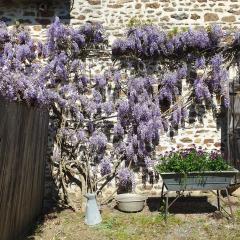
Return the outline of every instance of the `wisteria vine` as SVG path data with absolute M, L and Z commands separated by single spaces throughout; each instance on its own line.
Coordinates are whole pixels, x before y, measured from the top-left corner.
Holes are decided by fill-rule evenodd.
M 62 24 L 57 17 L 49 28 L 46 42 L 34 41 L 31 37 L 30 32 L 25 28 L 18 26 L 10 30 L 1 22 L 0 27 L 0 97 L 9 101 L 25 102 L 30 105 L 49 108 L 50 116 L 50 127 L 55 140 L 51 162 L 53 166 L 57 170 L 56 179 L 64 201 L 74 207 L 68 195 L 67 188 L 68 183 L 74 182 L 80 187 L 83 196 L 88 191 L 99 191 L 115 176 L 119 187 L 128 186 L 135 187 L 134 170 L 147 169 L 151 171 L 157 158 L 156 148 L 160 143 L 162 134 L 169 131 L 175 131 L 186 123 L 190 116 L 190 108 L 197 112 L 200 105 L 208 109 L 217 110 L 215 98 L 221 99 L 224 106 L 228 107 L 229 103 L 228 90 L 228 82 L 229 66 L 235 66 L 239 62 L 240 34 L 235 35 L 231 43 L 224 43 L 227 35 L 219 26 L 213 26 L 206 29 L 187 29 L 183 31 L 164 32 L 154 25 L 134 26 L 127 30 L 126 37 L 116 39 L 113 44 L 111 56 L 113 61 L 112 65 L 105 68 L 101 73 L 93 74 L 89 65 L 90 55 L 100 51 L 107 52 L 108 44 L 105 32 L 101 25 L 88 22 L 82 26 L 75 28 Z

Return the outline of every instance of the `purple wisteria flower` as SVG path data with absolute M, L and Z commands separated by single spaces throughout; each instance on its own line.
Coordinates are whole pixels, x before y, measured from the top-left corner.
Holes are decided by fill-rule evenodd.
M 183 122 L 184 122 L 187 115 L 187 113 L 186 109 L 181 107 L 182 106 L 177 106 L 172 113 L 171 119 L 173 120 L 171 121 L 173 126 L 177 126 Z
M 107 115 L 111 115 L 115 110 L 113 102 L 109 101 L 102 103 L 102 106 L 101 104 L 103 112 Z
M 81 48 L 85 47 L 86 42 L 85 38 L 87 37 L 83 35 L 85 34 L 82 34 L 80 30 L 71 28 L 69 30 L 70 38 L 71 36 L 74 51 L 77 53 L 79 52 Z
M 195 67 L 198 69 L 202 69 L 206 67 L 205 57 L 203 56 L 201 57 L 196 59 L 195 63 Z
M 90 82 L 87 76 L 83 75 L 78 78 L 79 87 L 81 87 L 86 88 L 89 82 Z
M 12 43 L 9 42 L 4 45 L 3 57 L 5 60 L 6 61 L 12 61 L 14 57 L 14 51 Z
M 205 82 L 203 78 L 197 78 L 194 82 L 194 87 L 196 98 L 198 101 L 205 100 L 210 100 L 211 98 L 211 93 L 209 91 L 208 87 L 207 87 Z
M 223 56 L 221 54 L 217 54 L 211 58 L 211 63 L 214 70 L 214 71 L 218 71 L 223 63 Z
M 19 44 L 26 44 L 30 39 L 29 33 L 25 31 L 20 31 L 22 32 L 17 33 L 17 40 Z
M 71 70 L 72 72 L 76 72 L 78 69 L 80 65 L 80 63 L 79 59 L 74 59 L 71 64 Z
M 67 27 L 63 25 L 58 17 L 56 17 L 54 23 L 50 25 L 50 26 L 47 33 L 48 40 L 47 43 L 47 53 L 48 55 L 52 54 L 60 48 L 62 43 L 63 45 L 62 47 L 64 48 L 64 44 L 65 42 L 65 45 L 68 40 L 69 31 L 68 31 Z
M 121 138 L 124 134 L 124 129 L 121 125 L 120 123 L 116 123 L 118 124 L 114 125 L 113 132 L 115 136 L 121 136 Z
M 29 46 L 24 44 L 25 45 L 21 45 L 17 46 L 16 51 L 16 59 L 20 61 L 21 62 L 22 62 L 30 57 L 31 52 Z
M 105 157 L 105 158 L 102 159 L 100 163 L 100 172 L 102 176 L 104 176 L 110 173 L 111 173 L 111 168 L 112 168 L 110 159 Z
M 101 25 L 96 23 L 90 23 L 88 22 L 79 29 L 75 29 L 67 26 L 61 23 L 59 18 L 56 16 L 54 23 L 50 25 L 47 34 L 48 40 L 46 46 L 46 51 L 48 55 L 52 55 L 62 50 L 67 50 L 68 47 L 71 46 L 71 48 L 75 54 L 79 54 L 82 49 L 88 45 L 93 45 L 101 43 L 105 41 L 104 31 Z
M 107 84 L 106 78 L 102 76 L 96 76 L 95 79 L 94 78 L 97 87 L 102 88 Z
M 115 86 L 116 88 L 120 88 L 121 74 L 119 71 L 116 71 L 114 74 L 113 78 L 114 80 Z
M 177 75 L 179 79 L 185 78 L 187 75 L 188 69 L 187 71 L 187 67 L 188 66 L 184 65 L 177 70 Z
M 119 184 L 120 186 L 124 186 L 131 185 L 133 189 L 135 186 L 135 177 L 133 171 L 132 171 L 127 168 L 122 168 L 118 170 L 118 175 L 117 175 L 119 180 Z
M 85 36 L 85 39 L 95 44 L 104 42 L 105 40 L 104 31 L 103 27 L 99 23 L 95 23 L 87 22 L 80 28 L 80 33 Z
M 144 161 L 146 165 L 148 168 L 152 168 L 155 164 L 156 161 L 152 160 L 149 156 L 146 156 L 144 159 Z
M 214 25 L 210 27 L 209 35 L 211 40 L 214 45 L 218 44 L 221 40 L 226 34 L 223 30 L 220 25 Z
M 0 44 L 2 44 L 7 43 L 10 39 L 10 35 L 6 25 L 4 22 L 0 21 Z
M 129 110 L 130 110 L 128 101 L 127 100 L 124 100 L 120 101 L 118 108 L 118 115 L 121 119 L 121 117 L 125 117 L 128 116 Z
M 91 147 L 92 146 L 95 149 L 100 152 L 104 151 L 107 143 L 107 138 L 104 133 L 97 131 L 95 131 L 89 139 L 89 143 Z
M 179 32 L 173 35 L 169 35 L 159 29 L 158 26 L 150 25 L 145 26 L 139 26 L 130 28 L 127 33 L 127 37 L 115 40 L 112 46 L 112 53 L 114 57 L 123 56 L 129 56 L 134 55 L 142 59 L 151 58 L 157 58 L 163 56 L 167 56 L 176 55 L 184 52 L 194 48 L 200 50 L 210 49 L 208 48 L 214 47 L 220 43 L 221 39 L 226 35 L 219 25 L 215 25 L 210 28 L 210 31 L 203 28 L 199 29 L 193 29 L 191 28 L 186 31 Z
M 100 104 L 102 101 L 102 96 L 100 92 L 94 89 L 93 92 L 93 101 L 98 104 Z

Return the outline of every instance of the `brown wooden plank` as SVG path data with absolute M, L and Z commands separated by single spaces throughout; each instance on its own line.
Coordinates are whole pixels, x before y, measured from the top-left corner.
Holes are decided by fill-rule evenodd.
M 48 126 L 48 113 L 46 110 L 27 106 L 23 104 L 9 103 L 2 101 L 0 103 L 0 217 L 0 226 L 1 240 L 15 240 L 28 229 L 36 218 L 41 212 L 43 199 L 44 183 L 44 171 L 47 142 Z

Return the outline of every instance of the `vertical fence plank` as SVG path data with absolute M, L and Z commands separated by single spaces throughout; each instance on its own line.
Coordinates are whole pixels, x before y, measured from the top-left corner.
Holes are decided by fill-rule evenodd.
M 43 199 L 44 183 L 44 171 L 48 129 L 48 113 L 45 109 L 41 109 L 33 107 L 29 107 L 23 104 L 0 101 L 0 217 L 0 240 L 16 240 L 29 228 L 41 211 Z

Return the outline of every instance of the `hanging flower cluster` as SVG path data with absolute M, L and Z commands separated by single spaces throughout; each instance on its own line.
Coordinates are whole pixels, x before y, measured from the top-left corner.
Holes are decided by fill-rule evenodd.
M 38 105 L 43 105 L 48 104 L 51 97 L 50 91 L 45 87 L 45 83 L 39 79 L 39 73 L 42 65 L 38 62 L 39 51 L 37 43 L 33 41 L 30 35 L 28 30 L 21 27 L 17 27 L 9 31 L 4 23 L 0 23 L 0 83 L 1 81 L 0 90 L 1 97 L 2 97 L 8 100 L 24 101 L 30 103 L 30 104 L 34 103 Z
M 130 77 L 126 81 L 126 98 L 120 101 L 117 108 L 118 114 L 118 120 L 114 127 L 114 133 L 116 141 L 120 148 L 125 154 L 126 161 L 134 164 L 151 168 L 153 166 L 155 157 L 155 148 L 159 143 L 162 132 L 171 129 L 175 129 L 182 125 L 188 118 L 188 108 L 192 105 L 214 105 L 214 96 L 218 95 L 222 97 L 224 105 L 227 107 L 229 103 L 228 90 L 228 72 L 225 66 L 223 54 L 215 50 L 221 48 L 222 40 L 226 34 L 219 26 L 213 26 L 208 29 L 189 29 L 185 31 L 174 33 L 168 33 L 160 30 L 157 26 L 151 25 L 146 25 L 129 28 L 126 37 L 115 40 L 112 46 L 112 55 L 115 61 L 119 61 L 122 68 L 126 68 L 135 77 Z M 122 78 L 120 87 L 116 83 L 116 91 L 125 85 Z M 187 93 L 182 90 L 184 83 L 187 87 Z M 153 70 L 150 75 L 149 70 Z M 159 66 L 154 68 L 153 65 Z
M 47 44 L 43 47 L 43 51 L 46 55 L 54 57 L 62 51 L 66 51 L 66 53 L 73 55 L 78 55 L 78 57 L 83 57 L 85 50 L 94 46 L 98 47 L 106 41 L 103 28 L 101 24 L 95 23 L 90 23 L 88 22 L 84 25 L 76 29 L 62 24 L 58 18 L 56 18 L 54 23 L 52 24 L 48 30 L 48 35 Z
M 122 168 L 118 170 L 118 175 L 119 185 L 122 186 L 127 186 L 131 185 L 132 188 L 136 187 L 135 186 L 135 179 L 133 171 L 132 171 L 127 168 Z
M 127 33 L 127 37 L 115 40 L 112 46 L 112 54 L 114 59 L 122 62 L 129 61 L 131 64 L 126 67 L 130 68 L 138 66 L 141 61 L 144 65 L 156 62 L 161 68 L 154 72 L 161 79 L 157 83 L 161 86 L 160 95 L 160 100 L 166 100 L 170 103 L 176 100 L 176 97 L 180 92 L 181 79 L 186 78 L 188 82 L 194 89 L 195 101 L 201 102 L 204 101 L 210 102 L 215 94 L 223 97 L 225 106 L 228 106 L 227 86 L 228 72 L 224 66 L 224 58 L 228 51 L 222 50 L 223 54 L 219 52 L 223 40 L 226 34 L 218 24 L 207 29 L 202 28 L 198 29 L 189 29 L 185 31 L 170 33 L 162 31 L 156 26 L 152 25 L 148 26 L 144 25 L 130 28 Z M 235 46 L 237 42 L 237 34 L 232 44 Z M 198 74 L 201 69 L 205 74 Z M 138 62 L 138 64 L 134 63 L 132 62 Z
M 219 44 L 220 40 L 225 35 L 220 26 L 217 25 L 210 28 L 208 31 L 204 29 L 194 30 L 196 29 L 189 29 L 185 31 L 173 35 L 166 32 L 162 31 L 157 27 L 153 25 L 145 25 L 143 26 L 133 27 L 128 30 L 126 38 L 118 39 L 113 43 L 112 50 L 113 57 L 116 58 L 123 55 L 131 56 L 132 55 L 136 56 L 142 59 L 147 58 L 154 58 L 176 56 L 179 54 L 187 53 L 192 50 L 196 51 L 200 51 L 215 47 Z

